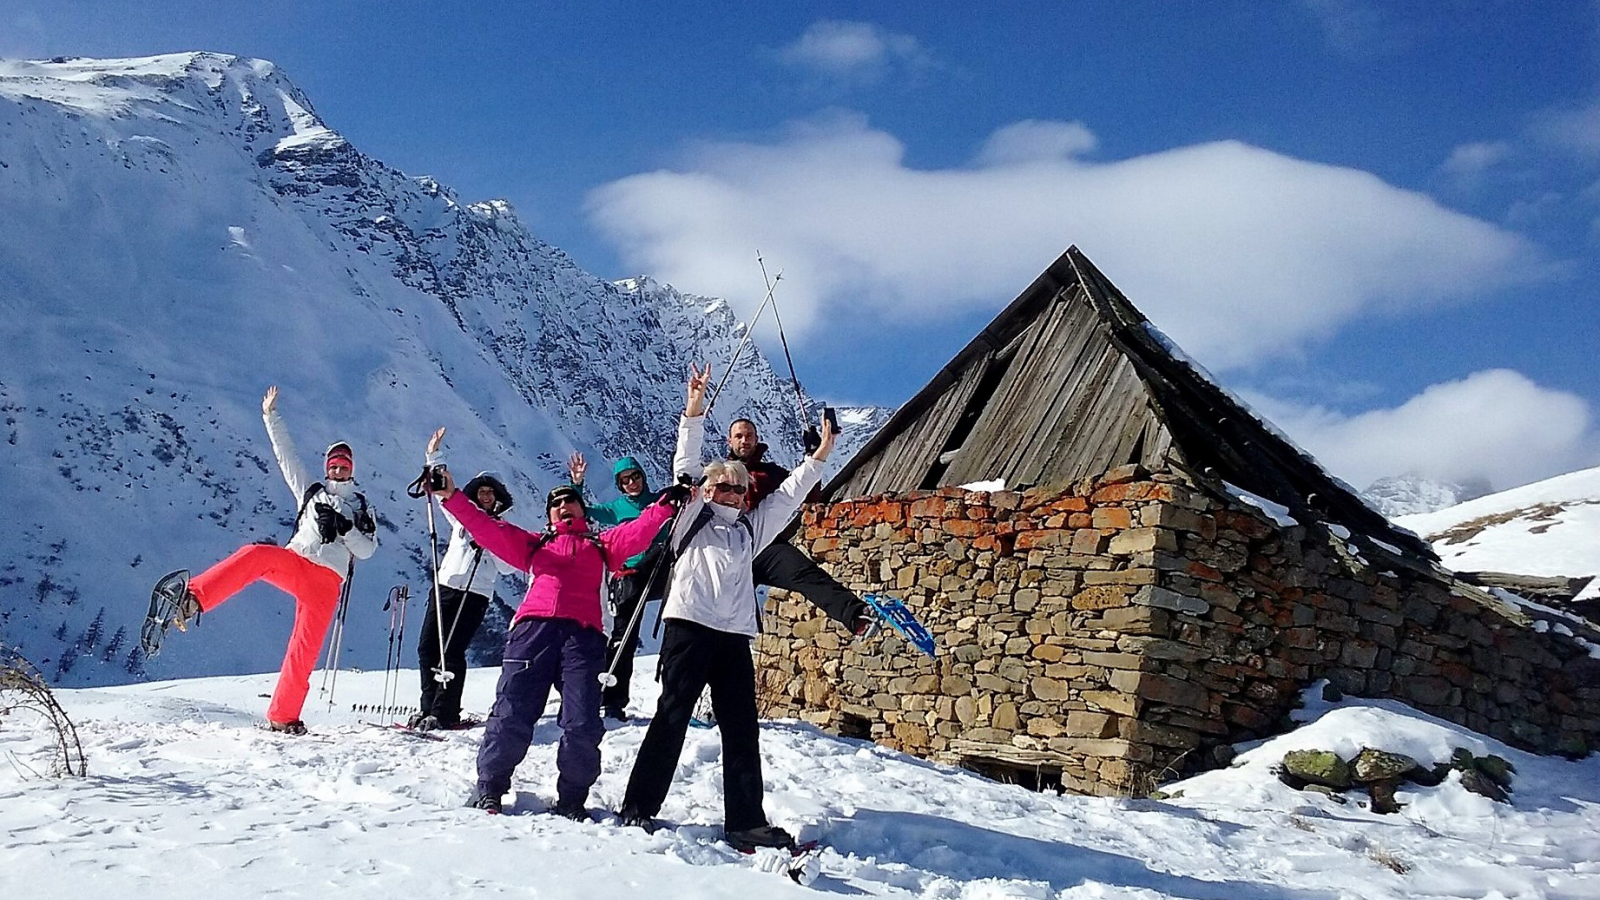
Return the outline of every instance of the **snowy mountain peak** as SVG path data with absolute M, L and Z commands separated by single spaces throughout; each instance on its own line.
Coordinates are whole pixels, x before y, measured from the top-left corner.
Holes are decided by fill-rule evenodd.
M 1458 483 L 1435 480 L 1413 473 L 1384 477 L 1375 481 L 1362 492 L 1365 499 L 1386 516 L 1393 517 L 1431 512 L 1487 495 L 1492 489 L 1487 480 L 1481 479 Z
M 391 584 L 427 585 L 423 505 L 404 496 L 428 433 L 442 425 L 457 468 L 505 472 L 514 495 L 539 496 L 564 477 L 570 452 L 598 460 L 637 455 L 654 485 L 665 483 L 688 360 L 709 360 L 725 371 L 743 327 L 724 304 L 641 279 L 632 291 L 602 281 L 527 230 L 505 201 L 463 202 L 435 179 L 404 174 L 354 148 L 318 117 L 310 101 L 270 62 L 197 52 L 141 59 L 0 63 L 0 278 L 12 315 L 0 317 L 0 440 L 15 464 L 0 468 L 0 487 L 19 526 L 0 533 L 0 587 L 31 601 L 0 603 L 0 640 L 20 648 L 54 680 L 81 685 L 128 679 L 145 671 L 130 649 L 152 580 L 172 568 L 202 569 L 244 542 L 282 537 L 296 508 L 266 444 L 258 404 L 267 384 L 282 386 L 281 411 L 303 453 L 342 437 L 356 445 L 359 481 L 378 512 L 382 546 L 353 583 L 352 618 L 373 614 Z M 205 636 L 159 658 L 151 674 L 242 672 L 276 668 L 290 613 L 279 594 L 260 587 L 209 620 Z M 755 419 L 780 464 L 798 460 L 802 426 L 792 388 L 755 348 L 746 348 L 708 427 L 720 431 L 734 415 Z M 361 667 L 383 657 L 383 632 L 353 621 L 346 661 Z

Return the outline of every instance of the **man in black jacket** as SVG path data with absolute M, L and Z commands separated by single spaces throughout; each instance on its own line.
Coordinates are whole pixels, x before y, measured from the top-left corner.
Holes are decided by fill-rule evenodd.
M 799 523 L 797 518 L 784 533 L 757 556 L 753 565 L 755 583 L 799 593 L 853 634 L 860 635 L 871 629 L 875 621 L 865 602 L 838 582 L 788 540 Z M 761 442 L 756 426 L 750 419 L 740 418 L 731 423 L 728 438 L 728 456 L 744 464 L 752 477 L 746 507 L 752 510 L 789 475 L 789 470 L 764 458 L 768 446 Z

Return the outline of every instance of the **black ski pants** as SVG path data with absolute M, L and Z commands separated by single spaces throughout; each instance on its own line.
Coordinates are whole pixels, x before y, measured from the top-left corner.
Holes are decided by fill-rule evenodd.
M 723 759 L 724 827 L 731 832 L 766 826 L 753 662 L 749 636 L 714 630 L 687 620 L 667 619 L 657 668 L 662 687 L 658 707 L 638 752 L 623 801 L 622 816 L 657 816 L 671 785 L 696 701 L 708 685 L 722 743 Z
M 434 716 L 444 726 L 453 726 L 460 721 L 461 701 L 467 664 L 466 651 L 484 618 L 490 603 L 490 597 L 440 585 L 438 589 L 446 639 L 442 659 L 444 669 L 455 676 L 442 685 L 434 676 L 441 663 L 440 646 L 440 619 L 430 594 L 418 646 L 418 656 L 421 672 L 421 697 L 419 705 L 422 714 Z
M 803 552 L 786 541 L 778 540 L 757 555 L 753 563 L 753 580 L 756 585 L 765 585 L 799 593 L 831 618 L 853 631 L 857 620 L 865 613 L 866 604 L 821 568 Z

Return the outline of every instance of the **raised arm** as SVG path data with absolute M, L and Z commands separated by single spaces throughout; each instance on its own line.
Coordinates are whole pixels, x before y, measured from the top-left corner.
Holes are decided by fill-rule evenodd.
M 269 387 L 262 401 L 263 418 L 276 460 L 282 474 L 297 502 L 303 498 L 307 489 L 315 482 L 301 461 L 281 417 L 276 410 L 278 387 L 274 385 Z
M 492 518 L 455 487 L 452 476 L 446 470 L 443 474 L 444 488 L 434 493 L 441 498 L 441 506 L 463 526 L 476 542 L 497 557 L 526 573 L 531 567 L 535 535 L 513 524 Z
M 786 477 L 782 483 L 753 511 L 747 514 L 753 528 L 757 552 L 766 547 L 781 533 L 806 499 L 808 494 L 819 484 L 824 463 L 836 443 L 837 435 L 824 420 L 821 425 L 821 440 L 817 449 Z

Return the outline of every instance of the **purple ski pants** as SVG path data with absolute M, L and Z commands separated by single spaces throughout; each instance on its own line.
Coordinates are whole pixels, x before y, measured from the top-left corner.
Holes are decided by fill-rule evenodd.
M 569 619 L 525 618 L 515 623 L 507 640 L 500 677 L 478 757 L 478 795 L 500 797 L 509 790 L 514 770 L 524 759 L 553 686 L 562 694 L 558 720 L 562 733 L 557 753 L 557 800 L 563 804 L 583 804 L 600 771 L 600 742 L 605 730 L 600 718 L 601 689 L 597 678 L 603 668 L 606 640 L 601 632 Z

